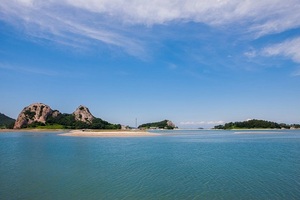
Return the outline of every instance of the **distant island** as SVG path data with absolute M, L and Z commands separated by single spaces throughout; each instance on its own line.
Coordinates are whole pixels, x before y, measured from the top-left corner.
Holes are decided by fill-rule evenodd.
M 140 129 L 172 129 L 176 128 L 175 124 L 172 121 L 168 120 L 163 120 L 163 121 L 148 123 L 143 124 L 138 127 Z
M 15 121 L 15 120 L 9 117 L 4 114 L 0 113 L 0 128 L 3 129 L 8 129 L 13 128 Z
M 57 110 L 52 110 L 48 105 L 41 103 L 34 103 L 24 108 L 19 115 L 13 127 L 15 129 L 27 128 L 50 129 L 121 129 L 121 124 L 113 124 L 99 118 L 93 116 L 87 107 L 81 105 L 71 114 L 62 113 Z
M 22 110 L 18 116 L 19 117 L 15 120 L 1 113 L 0 114 L 0 129 L 22 129 L 26 128 L 33 129 L 94 129 L 114 129 L 112 130 L 121 129 L 133 129 L 128 126 L 123 126 L 120 124 L 113 124 L 106 121 L 100 118 L 93 116 L 88 108 L 82 105 L 79 106 L 74 112 L 70 114 L 66 113 L 62 113 L 58 110 L 54 110 L 47 105 L 43 103 L 33 103 Z M 143 124 L 138 127 L 140 129 L 172 129 L 176 128 L 175 124 L 169 120 L 162 120 L 164 121 Z
M 278 123 L 269 121 L 253 119 L 251 120 L 250 120 L 239 122 L 233 122 L 227 123 L 223 125 L 218 125 L 213 128 L 216 129 L 221 129 L 225 130 L 232 129 L 296 129 L 300 128 L 300 124 L 293 124 L 289 125 L 284 123 Z
M 61 113 L 60 111 L 51 109 L 48 105 L 41 103 L 33 103 L 22 110 L 18 116 L 16 120 L 7 116 L 4 114 L 0 113 L 0 129 L 22 129 L 26 128 L 33 129 L 112 129 L 114 130 L 119 129 L 128 130 L 133 128 L 127 126 L 123 126 L 120 124 L 116 124 L 110 123 L 100 118 L 93 116 L 88 108 L 82 105 L 79 106 L 74 112 L 70 114 L 66 113 Z M 213 127 L 213 129 L 220 129 L 224 130 L 237 129 L 300 129 L 300 124 L 292 124 L 278 123 L 264 120 L 253 119 L 244 121 L 236 122 L 230 122 L 223 125 L 218 125 Z M 161 121 L 142 124 L 137 128 L 140 129 L 145 130 L 150 129 L 172 129 L 177 128 L 175 124 L 171 121 L 166 119 Z M 200 127 L 199 129 L 204 129 Z

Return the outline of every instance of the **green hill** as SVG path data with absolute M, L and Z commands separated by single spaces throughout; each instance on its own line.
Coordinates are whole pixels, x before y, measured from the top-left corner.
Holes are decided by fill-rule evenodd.
M 169 120 L 163 120 L 163 121 L 148 123 L 143 124 L 138 127 L 140 129 L 174 129 L 176 126 Z
M 62 127 L 60 128 L 69 129 L 121 129 L 121 125 L 119 124 L 112 124 L 108 122 L 101 119 L 102 118 L 96 118 L 96 117 L 90 122 L 92 123 L 88 123 L 81 121 L 76 120 L 74 115 L 72 114 L 60 114 L 57 116 L 48 118 L 45 125 L 41 124 L 35 124 L 41 127 L 38 128 L 42 128 L 42 126 L 51 127 L 59 125 Z M 32 124 L 31 127 L 33 127 Z
M 263 120 L 251 119 L 253 120 L 249 120 L 240 122 L 233 122 L 227 123 L 223 125 L 219 125 L 214 127 L 214 129 L 283 129 L 281 128 L 287 129 L 294 128 L 298 128 L 300 127 L 299 124 L 294 124 L 290 125 L 282 123 L 279 124 L 279 123 Z
M 0 114 L 0 128 L 13 128 L 13 123 L 14 125 L 15 120 L 1 113 Z
M 121 129 L 121 124 L 112 124 L 99 118 L 93 116 L 87 107 L 81 105 L 71 114 L 61 113 L 57 110 L 52 110 L 48 105 L 41 103 L 33 103 L 23 109 L 20 113 L 18 117 L 14 126 L 14 129 L 28 128 L 47 129 Z

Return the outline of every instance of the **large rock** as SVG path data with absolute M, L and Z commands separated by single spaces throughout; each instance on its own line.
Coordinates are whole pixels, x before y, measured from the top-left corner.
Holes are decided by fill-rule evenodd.
M 167 122 L 167 126 L 174 128 L 176 128 L 176 126 L 172 121 L 168 120 Z
M 54 114 L 52 109 L 47 105 L 42 103 L 34 103 L 24 108 L 19 115 L 15 123 L 14 128 L 15 129 L 19 129 L 31 124 L 35 122 L 45 123 L 48 117 L 53 115 Z M 57 115 L 57 112 L 55 112 L 55 115 Z
M 91 124 L 94 118 L 95 118 L 91 113 L 87 107 L 80 105 L 73 113 L 74 117 L 75 115 L 75 120 L 77 121 L 81 121 L 86 123 Z

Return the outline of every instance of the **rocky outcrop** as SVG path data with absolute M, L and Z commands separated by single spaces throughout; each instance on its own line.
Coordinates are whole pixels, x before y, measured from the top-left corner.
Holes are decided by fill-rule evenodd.
M 176 128 L 176 126 L 172 121 L 168 120 L 163 120 L 163 121 L 148 123 L 140 125 L 138 128 L 143 129 L 172 129 Z
M 167 123 L 168 128 L 169 127 L 176 128 L 176 126 L 172 121 L 168 120 Z
M 48 117 L 53 115 L 54 114 L 57 116 L 59 112 L 57 111 L 53 112 L 53 111 L 48 105 L 41 103 L 34 103 L 24 108 L 19 115 L 15 123 L 14 128 L 15 129 L 19 129 L 31 124 L 35 122 L 45 123 Z
M 14 125 L 14 129 L 27 128 L 27 127 L 34 128 L 42 126 L 48 128 L 53 126 L 62 125 L 59 127 L 63 127 L 67 129 L 81 129 L 85 128 L 104 129 L 121 129 L 121 125 L 117 124 L 112 124 L 99 118 L 94 117 L 91 113 L 87 107 L 81 105 L 71 114 L 64 113 L 64 115 L 57 110 L 52 110 L 49 106 L 42 103 L 34 103 L 24 108 L 19 115 Z M 82 123 L 75 123 L 78 122 L 84 122 Z
M 87 107 L 81 105 L 74 111 L 76 112 L 73 112 L 74 117 L 75 115 L 75 120 L 77 121 L 81 121 L 86 123 L 91 124 L 94 118 L 95 118 L 91 113 Z
M 54 110 L 52 113 L 52 117 L 54 118 L 58 116 L 60 114 L 61 114 L 58 110 Z

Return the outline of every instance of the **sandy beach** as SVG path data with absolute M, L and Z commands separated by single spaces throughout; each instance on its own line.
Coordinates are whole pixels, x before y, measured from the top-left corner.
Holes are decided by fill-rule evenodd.
M 125 131 L 117 130 L 71 130 L 71 131 L 64 133 L 58 135 L 62 136 L 66 136 L 81 137 L 142 137 L 153 136 L 157 136 L 160 134 L 152 133 L 146 131 L 136 130 L 138 131 L 132 130 Z
M 54 132 L 54 133 L 58 132 L 67 131 L 64 129 L 0 129 L 0 133 L 8 133 L 12 132 L 10 133 L 19 132 Z
M 17 132 L 51 132 L 55 133 L 59 132 L 63 132 L 63 133 L 57 135 L 63 136 L 84 137 L 142 137 L 157 136 L 161 134 L 146 132 L 148 131 L 138 130 L 75 130 L 55 129 L 0 129 L 0 133 L 7 133 L 12 132 L 10 133 Z

